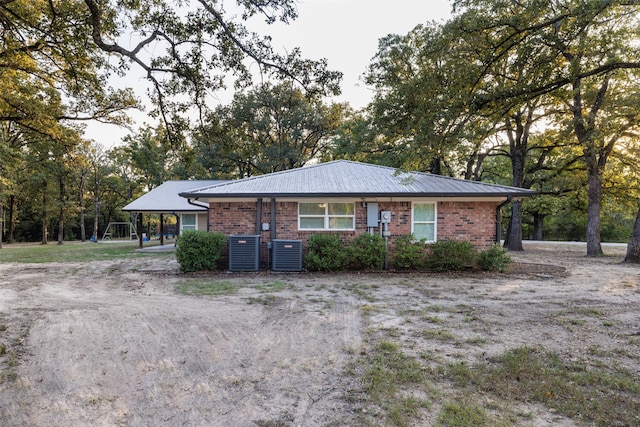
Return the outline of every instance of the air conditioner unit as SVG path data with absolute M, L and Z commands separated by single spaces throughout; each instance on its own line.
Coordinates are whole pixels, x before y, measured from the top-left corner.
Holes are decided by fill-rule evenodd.
M 259 271 L 260 251 L 260 235 L 231 235 L 229 238 L 229 271 Z
M 303 242 L 300 240 L 273 240 L 272 247 L 272 271 L 302 271 L 302 256 Z

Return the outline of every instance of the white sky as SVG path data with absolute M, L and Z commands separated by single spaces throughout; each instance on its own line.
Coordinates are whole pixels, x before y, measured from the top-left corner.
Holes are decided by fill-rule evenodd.
M 301 48 L 303 57 L 313 59 L 327 58 L 329 69 L 341 71 L 343 75 L 341 86 L 343 94 L 334 100 L 341 102 L 348 102 L 355 110 L 366 106 L 372 97 L 371 89 L 366 87 L 361 78 L 372 58 L 377 53 L 379 39 L 391 33 L 404 35 L 417 25 L 431 21 L 444 21 L 449 17 L 451 8 L 449 0 L 298 0 L 298 19 L 287 25 L 277 23 L 269 26 L 261 25 L 251 29 L 262 34 L 265 28 L 273 38 L 272 45 L 276 51 L 289 51 L 296 46 Z M 112 125 L 91 124 L 84 135 L 106 147 L 116 146 L 129 131 Z M 144 113 L 132 112 L 131 116 L 138 125 L 153 121 Z M 219 101 L 225 105 L 231 100 L 232 94 L 218 94 Z M 146 93 L 142 90 L 139 95 L 143 100 Z

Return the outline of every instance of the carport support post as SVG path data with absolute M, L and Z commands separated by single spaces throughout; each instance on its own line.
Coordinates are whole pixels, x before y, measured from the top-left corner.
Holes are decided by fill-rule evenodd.
M 164 245 L 164 228 L 163 217 L 163 213 L 160 213 L 160 222 L 159 226 L 160 236 L 160 245 Z
M 138 233 L 137 231 L 139 243 L 139 248 L 143 248 L 143 239 L 142 235 L 143 235 L 142 231 L 143 225 L 143 214 L 144 213 L 140 212 L 138 218 L 138 223 L 137 227 Z

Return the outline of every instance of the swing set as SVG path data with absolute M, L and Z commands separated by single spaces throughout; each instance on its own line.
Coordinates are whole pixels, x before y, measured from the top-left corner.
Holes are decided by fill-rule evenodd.
M 139 237 L 135 225 L 131 222 L 109 222 L 107 227 L 102 237 L 102 241 L 109 240 L 135 240 Z

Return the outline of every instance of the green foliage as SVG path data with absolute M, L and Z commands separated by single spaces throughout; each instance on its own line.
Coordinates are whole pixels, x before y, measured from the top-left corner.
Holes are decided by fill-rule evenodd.
M 507 255 L 507 250 L 500 245 L 496 244 L 489 249 L 479 253 L 478 260 L 478 264 L 481 269 L 487 271 L 494 271 L 503 272 L 507 270 L 512 261 L 512 259 Z
M 217 270 L 217 260 L 221 257 L 225 242 L 225 238 L 224 234 L 217 232 L 195 231 L 184 231 L 179 238 L 178 245 L 176 249 L 176 258 L 183 272 L 190 272 L 204 270 Z
M 428 267 L 437 271 L 458 271 L 469 268 L 474 266 L 477 258 L 477 251 L 471 242 L 466 241 L 448 240 L 442 240 L 431 245 L 431 255 L 428 259 Z
M 335 271 L 344 270 L 347 265 L 347 252 L 338 234 L 312 234 L 308 240 L 308 251 L 305 257 L 305 264 L 307 269 L 313 271 Z
M 348 246 L 349 262 L 350 267 L 354 269 L 382 269 L 386 254 L 385 241 L 380 235 L 365 233 L 360 235 L 351 241 Z
M 393 260 L 392 262 L 394 267 L 398 269 L 418 269 L 425 266 L 426 261 L 425 240 L 416 240 L 414 234 L 408 234 L 399 237 L 396 241 Z
M 325 105 L 318 95 L 311 96 L 289 82 L 276 85 L 266 83 L 246 92 L 237 92 L 230 106 L 219 107 L 215 115 L 210 117 L 200 134 L 195 135 L 197 160 L 210 174 L 223 174 L 236 173 L 236 176 L 243 177 L 302 167 L 310 160 L 322 156 L 329 148 L 332 135 L 336 132 L 342 121 L 344 105 L 338 104 Z

